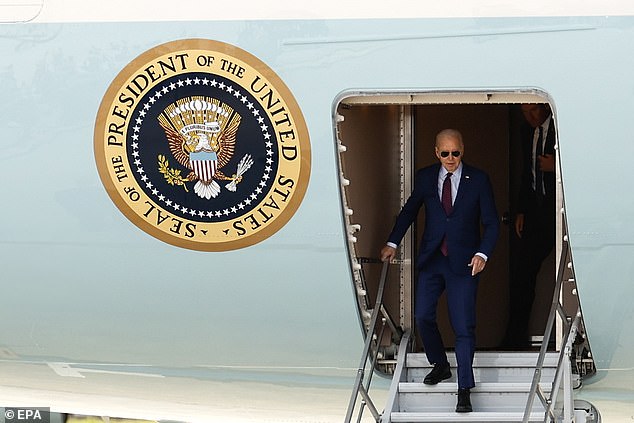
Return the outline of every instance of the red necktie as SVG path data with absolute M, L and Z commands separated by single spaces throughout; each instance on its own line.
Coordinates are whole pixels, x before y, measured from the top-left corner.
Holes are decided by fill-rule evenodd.
M 451 183 L 451 179 L 452 173 L 447 173 L 446 177 L 443 183 L 441 202 L 444 209 L 447 215 L 450 215 L 453 209 L 452 204 Z M 443 239 L 441 246 L 441 251 L 444 256 L 448 256 L 448 248 L 447 246 L 446 235 Z

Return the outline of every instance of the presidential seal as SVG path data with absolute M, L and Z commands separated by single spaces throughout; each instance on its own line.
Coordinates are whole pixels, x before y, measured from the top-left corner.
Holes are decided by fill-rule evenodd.
M 126 217 L 147 233 L 167 243 L 185 248 L 204 251 L 223 251 L 246 247 L 266 239 L 286 224 L 298 208 L 306 191 L 310 174 L 310 143 L 303 115 L 290 91 L 277 75 L 256 57 L 234 46 L 211 40 L 190 39 L 166 43 L 143 53 L 122 70 L 109 87 L 99 108 L 94 135 L 95 158 L 100 177 L 111 199 Z

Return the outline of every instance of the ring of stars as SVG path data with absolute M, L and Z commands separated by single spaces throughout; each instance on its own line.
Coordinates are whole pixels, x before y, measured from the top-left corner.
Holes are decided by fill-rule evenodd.
M 208 218 L 214 220 L 218 220 L 222 218 L 229 218 L 254 202 L 263 193 L 271 178 L 271 172 L 273 172 L 274 157 L 273 144 L 265 120 L 252 102 L 239 90 L 228 84 L 205 77 L 201 79 L 197 76 L 177 79 L 154 92 L 140 110 L 139 115 L 135 120 L 131 142 L 134 169 L 139 175 L 139 184 L 144 185 L 147 189 L 146 193 L 151 193 L 156 201 L 178 212 L 184 216 L 189 215 L 193 218 Z M 239 203 L 231 207 L 220 209 L 198 210 L 186 207 L 171 200 L 161 193 L 149 179 L 144 170 L 140 159 L 139 146 L 139 133 L 148 112 L 158 100 L 164 95 L 179 88 L 192 85 L 210 86 L 225 91 L 234 97 L 245 106 L 257 121 L 264 140 L 266 159 L 266 165 L 261 179 L 256 189 Z

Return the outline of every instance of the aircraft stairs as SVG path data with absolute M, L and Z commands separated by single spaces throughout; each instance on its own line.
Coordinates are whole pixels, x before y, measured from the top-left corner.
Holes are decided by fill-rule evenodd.
M 383 304 L 383 298 L 389 263 L 383 263 L 376 299 L 366 316 L 366 335 L 364 347 L 345 421 L 352 422 L 355 414 L 358 422 L 365 421 L 363 414 L 367 409 L 377 423 L 408 422 L 488 422 L 601 423 L 600 414 L 592 404 L 574 399 L 573 390 L 581 386 L 584 377 L 596 371 L 585 332 L 580 306 L 577 302 L 576 312 L 566 312 L 561 301 L 562 289 L 577 291 L 571 253 L 564 237 L 550 312 L 542 339 L 555 342 L 540 342 L 539 351 L 476 351 L 473 364 L 476 387 L 471 390 L 472 413 L 455 413 L 457 399 L 456 366 L 454 353 L 447 354 L 453 371 L 451 378 L 436 385 L 425 385 L 422 380 L 431 369 L 423 352 L 414 352 L 412 329 L 403 330 L 395 324 Z M 392 377 L 385 407 L 381 413 L 370 396 L 371 377 L 376 373 Z
M 447 354 L 452 368 L 452 377 L 434 386 L 425 385 L 422 380 L 431 369 L 424 353 L 408 353 L 398 383 L 393 384 L 393 389 L 397 389 L 389 419 L 384 417 L 383 421 L 402 422 L 522 422 L 538 357 L 538 352 L 477 352 L 474 359 L 474 371 L 476 386 L 471 392 L 471 400 L 474 412 L 460 414 L 455 412 L 457 397 L 455 355 Z M 550 351 L 545 357 L 540 384 L 544 393 L 549 394 L 556 374 L 559 353 Z M 544 412 L 541 404 L 534 404 L 529 415 L 528 422 L 543 422 Z

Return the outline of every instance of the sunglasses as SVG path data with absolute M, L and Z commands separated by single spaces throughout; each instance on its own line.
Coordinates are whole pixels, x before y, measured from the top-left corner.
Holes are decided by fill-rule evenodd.
M 460 151 L 451 151 L 453 152 L 446 151 L 442 151 L 441 150 L 440 155 L 442 158 L 446 158 L 451 154 L 452 156 L 457 158 L 458 157 L 462 154 L 461 153 Z

